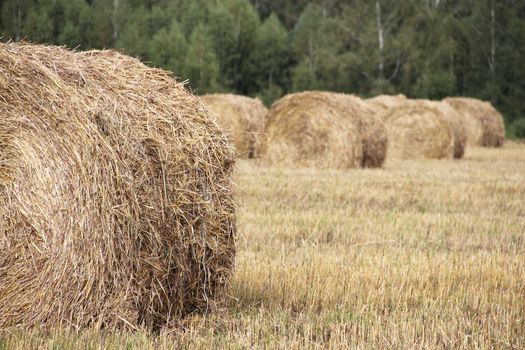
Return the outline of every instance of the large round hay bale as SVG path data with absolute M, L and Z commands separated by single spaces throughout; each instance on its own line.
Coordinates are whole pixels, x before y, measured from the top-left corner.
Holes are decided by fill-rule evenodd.
M 499 147 L 503 145 L 505 140 L 505 129 L 502 115 L 488 102 L 472 98 L 464 98 L 457 97 L 444 99 L 449 104 L 457 110 L 463 117 L 464 122 L 467 128 L 467 143 L 472 146 L 495 147 Z
M 394 158 L 407 159 L 433 159 L 452 158 L 454 153 L 454 140 L 451 128 L 442 114 L 436 107 L 424 102 L 415 100 L 408 100 L 403 103 L 382 112 L 378 114 L 379 118 L 384 121 L 388 134 L 389 147 L 388 154 Z
M 268 109 L 264 105 L 259 99 L 244 96 L 229 94 L 209 94 L 201 98 L 204 104 L 212 113 L 217 122 L 228 134 L 231 138 L 235 146 L 238 156 L 252 159 L 255 155 L 255 147 L 256 141 L 261 133 L 264 126 L 264 119 L 268 113 Z
M 447 103 L 440 101 L 428 101 L 428 100 L 423 103 L 427 103 L 437 109 L 441 113 L 443 118 L 446 120 L 450 127 L 452 132 L 454 147 L 454 158 L 458 159 L 463 157 L 465 150 L 467 142 L 467 130 L 465 124 L 462 119 L 463 119 L 460 113 Z
M 360 98 L 352 95 L 336 93 L 332 95 L 338 102 L 342 104 L 343 112 L 348 118 L 353 118 L 358 123 L 361 135 L 363 152 L 362 167 L 381 167 L 385 161 L 388 141 L 386 128 L 383 122 L 376 116 L 374 111 L 370 108 L 368 104 Z
M 287 95 L 273 104 L 266 120 L 263 137 L 259 147 L 261 156 L 266 162 L 292 165 L 346 169 L 361 166 L 363 155 L 361 134 L 357 122 L 349 118 L 342 113 L 341 104 L 329 94 L 325 93 L 312 91 Z
M 381 95 L 371 98 L 365 100 L 373 110 L 377 113 L 382 112 L 388 109 L 393 108 L 407 101 L 407 97 L 402 94 L 397 95 Z
M 0 52 L 0 328 L 13 326 L 124 327 L 159 326 L 171 319 L 199 310 L 207 310 L 221 299 L 234 263 L 235 214 L 231 191 L 234 150 L 198 100 L 163 71 L 146 67 L 137 60 L 112 51 L 74 52 L 60 48 L 31 45 L 1 44 Z

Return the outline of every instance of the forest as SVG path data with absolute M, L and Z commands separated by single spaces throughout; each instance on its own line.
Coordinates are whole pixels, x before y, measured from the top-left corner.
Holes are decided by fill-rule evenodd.
M 228 92 L 260 97 L 267 105 L 288 92 L 308 90 L 323 90 L 351 93 L 366 97 L 381 94 L 404 94 L 410 97 L 436 99 L 458 95 L 475 97 L 490 101 L 504 114 L 508 136 L 525 137 L 525 1 L 521 0 L 137 0 L 1 0 L 0 30 L 2 41 L 25 41 L 62 45 L 80 50 L 116 48 L 141 59 L 149 65 L 170 70 L 181 81 L 185 81 L 195 93 Z

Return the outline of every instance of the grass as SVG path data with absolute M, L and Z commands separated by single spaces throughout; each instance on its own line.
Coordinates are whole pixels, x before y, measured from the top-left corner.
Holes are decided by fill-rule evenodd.
M 224 309 L 206 317 L 195 316 L 186 320 L 175 330 L 165 330 L 158 336 L 142 332 L 127 333 L 87 330 L 80 332 L 60 330 L 45 333 L 41 331 L 4 333 L 0 337 L 0 349 L 43 348 L 47 349 L 106 348 L 111 349 L 230 348 L 234 349 L 263 348 L 450 349 L 525 349 L 525 144 L 509 143 L 502 149 L 469 149 L 463 161 L 388 161 L 384 169 L 345 171 L 303 169 L 269 168 L 246 161 L 240 163 L 237 171 L 239 228 L 242 235 L 239 239 L 237 265 L 228 301 Z

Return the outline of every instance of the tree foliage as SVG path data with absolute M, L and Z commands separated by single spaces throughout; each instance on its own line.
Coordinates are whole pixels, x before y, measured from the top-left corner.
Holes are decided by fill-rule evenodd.
M 525 114 L 525 2 L 511 0 L 194 0 L 0 0 L 0 30 L 3 40 L 26 40 L 86 49 L 115 47 L 140 58 L 149 64 L 170 70 L 180 79 L 189 81 L 190 87 L 198 93 L 226 91 L 259 96 L 268 104 L 287 92 L 314 89 L 348 92 L 366 96 L 384 93 L 403 93 L 409 96 L 436 99 L 451 95 L 464 95 L 490 100 L 502 111 L 511 130 L 522 130 Z

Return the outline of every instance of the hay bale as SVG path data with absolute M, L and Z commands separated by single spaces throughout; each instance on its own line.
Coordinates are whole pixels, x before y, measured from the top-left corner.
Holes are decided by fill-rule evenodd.
M 328 93 L 312 91 L 287 95 L 273 104 L 266 120 L 263 137 L 259 149 L 262 159 L 267 162 L 292 165 L 346 169 L 361 166 L 363 156 L 362 139 L 358 123 L 344 115 L 341 104 Z
M 467 146 L 479 146 L 483 133 L 483 129 L 481 123 L 472 113 L 468 112 L 468 103 L 466 104 L 458 100 L 446 99 L 443 102 L 449 105 L 457 111 L 461 116 L 462 120 L 467 132 Z
M 371 109 L 367 103 L 360 98 L 352 95 L 336 93 L 338 94 L 331 94 L 338 102 L 342 104 L 343 112 L 347 118 L 354 119 L 359 127 L 362 140 L 362 147 L 363 151 L 362 164 L 363 167 L 382 167 L 386 157 L 388 140 L 386 127 L 380 119 L 376 117 L 375 112 Z
M 415 100 L 406 100 L 405 102 L 396 106 L 379 113 L 378 116 L 384 122 L 388 132 L 389 147 L 388 152 L 389 156 L 402 159 L 433 159 L 452 158 L 454 153 L 454 140 L 451 128 L 446 120 L 438 108 L 430 104 Z
M 202 101 L 207 108 L 211 111 L 219 126 L 223 128 L 231 138 L 235 146 L 238 156 L 246 158 L 254 158 L 256 141 L 261 133 L 264 126 L 264 120 L 269 111 L 259 99 L 230 94 L 210 94 L 202 97 Z
M 393 108 L 407 101 L 407 97 L 402 94 L 397 95 L 381 95 L 371 98 L 365 100 L 373 110 L 377 113 L 382 112 L 388 109 Z
M 437 109 L 441 113 L 443 118 L 447 121 L 452 132 L 454 147 L 454 158 L 458 159 L 463 158 L 467 142 L 467 130 L 465 124 L 462 119 L 463 119 L 460 113 L 447 103 L 439 101 L 428 101 L 428 100 L 423 103 L 427 103 Z
M 235 211 L 231 193 L 234 150 L 198 100 L 163 71 L 146 67 L 137 60 L 112 51 L 73 52 L 61 48 L 22 44 L 0 44 L 0 328 L 13 326 L 122 327 L 160 326 L 169 320 L 197 310 L 207 310 L 221 300 L 234 264 Z
M 489 147 L 500 147 L 504 144 L 505 138 L 505 129 L 502 115 L 488 102 L 486 102 L 472 98 L 464 98 L 457 97 L 444 99 L 449 104 L 457 110 L 463 117 L 464 122 L 467 128 L 467 145 Z

